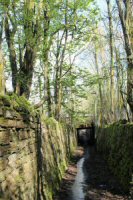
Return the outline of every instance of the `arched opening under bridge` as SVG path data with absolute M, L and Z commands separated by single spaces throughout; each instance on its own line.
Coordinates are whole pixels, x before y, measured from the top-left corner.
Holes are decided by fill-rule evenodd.
M 82 125 L 79 125 L 81 126 L 77 128 L 77 141 L 78 145 L 84 146 L 89 145 L 94 145 L 96 140 L 95 137 L 95 126 L 93 122 L 91 124 L 86 126 Z

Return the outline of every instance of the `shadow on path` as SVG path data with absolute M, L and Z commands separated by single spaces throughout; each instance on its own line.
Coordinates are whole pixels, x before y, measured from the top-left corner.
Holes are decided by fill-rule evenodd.
M 96 150 L 95 146 L 91 146 L 84 150 L 86 151 L 85 155 L 89 154 L 88 158 L 87 156 L 83 165 L 84 175 L 85 173 L 85 182 L 87 186 L 85 189 L 86 191 L 86 195 L 85 200 L 127 200 L 128 198 L 126 194 L 124 193 L 122 188 L 117 180 L 110 171 L 107 165 L 107 163 L 103 158 L 103 157 L 96 152 Z

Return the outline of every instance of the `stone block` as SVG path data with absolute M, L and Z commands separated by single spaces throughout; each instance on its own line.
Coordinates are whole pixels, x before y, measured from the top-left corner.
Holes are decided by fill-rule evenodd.
M 14 120 L 6 119 L 2 117 L 0 119 L 0 126 L 3 127 L 7 128 L 8 127 L 16 127 L 16 121 Z
M 20 141 L 19 144 L 19 149 L 22 150 L 26 147 L 28 147 L 28 145 L 29 141 L 27 140 L 23 141 Z
M 35 129 L 37 126 L 37 124 L 35 123 L 30 123 L 30 127 L 33 129 Z
M 14 127 L 19 128 L 27 128 L 29 126 L 27 124 L 22 121 L 16 121 L 16 126 Z
M 19 151 L 19 143 L 17 142 L 11 142 L 10 145 L 10 154 L 18 153 Z
M 17 158 L 17 154 L 15 153 L 13 154 L 11 154 L 8 158 L 8 162 L 9 160 L 8 165 L 8 166 L 14 169 L 17 168 L 17 163 L 16 165 Z
M 36 136 L 35 130 L 30 129 L 30 131 L 28 131 L 30 137 L 35 138 Z
M 0 127 L 0 131 L 5 131 L 6 129 L 2 127 Z
M 19 120 L 23 121 L 23 118 L 21 114 L 17 112 L 16 111 L 16 116 L 17 120 Z
M 32 121 L 34 123 L 35 122 L 33 117 L 31 115 L 29 119 L 31 123 Z
M 0 109 L 0 116 L 3 116 L 3 110 L 1 106 Z
M 0 172 L 6 169 L 8 163 L 8 159 L 6 158 L 0 158 Z
M 0 119 L 0 126 L 3 127 L 18 128 L 27 128 L 29 125 L 20 120 L 10 119 L 6 119 L 2 117 Z
M 3 145 L 10 144 L 11 139 L 11 135 L 9 131 L 8 133 L 8 130 L 3 130 L 5 131 L 0 131 L 0 145 Z
M 30 153 L 36 152 L 35 151 L 35 145 L 33 144 L 31 145 L 29 145 L 29 149 Z
M 0 126 L 3 127 L 8 127 L 8 121 L 2 117 L 0 117 Z
M 7 127 L 16 127 L 16 120 L 12 120 L 8 119 L 7 122 Z
M 1 183 L 6 180 L 6 177 L 4 173 L 2 172 L 0 172 L 0 183 Z
M 6 155 L 10 154 L 10 145 L 6 145 L 4 146 L 0 146 L 0 157 L 6 156 Z
M 9 110 L 5 110 L 4 113 L 4 117 L 7 119 L 13 119 L 14 118 L 13 115 L 13 111 Z
M 30 136 L 26 129 L 22 130 L 20 130 L 18 134 L 19 140 L 24 140 L 29 138 Z
M 13 186 L 15 188 L 16 187 L 17 189 L 18 181 L 19 173 L 19 169 L 16 169 L 16 168 L 12 171 L 13 172 L 6 177 L 6 181 L 10 186 L 10 188 L 11 186 L 13 190 Z
M 28 181 L 33 179 L 35 171 L 34 170 L 34 165 L 33 164 L 29 159 L 26 164 L 25 162 L 23 166 L 24 174 L 24 175 L 27 181 L 28 182 Z M 27 180 L 27 179 L 28 179 L 29 180 Z

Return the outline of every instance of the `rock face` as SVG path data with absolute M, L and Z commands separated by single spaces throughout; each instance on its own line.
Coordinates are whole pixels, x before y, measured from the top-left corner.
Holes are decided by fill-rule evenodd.
M 0 112 L 0 199 L 5 200 L 11 199 L 14 200 L 20 199 L 25 200 L 42 200 L 40 199 L 52 200 L 54 193 L 58 188 L 64 172 L 66 170 L 68 158 L 70 156 L 71 152 L 76 144 L 76 140 L 74 131 L 66 126 L 62 126 L 57 122 L 54 119 L 40 120 L 39 117 L 31 117 L 26 121 L 20 113 L 15 113 L 17 112 L 6 107 L 6 111 L 1 105 Z

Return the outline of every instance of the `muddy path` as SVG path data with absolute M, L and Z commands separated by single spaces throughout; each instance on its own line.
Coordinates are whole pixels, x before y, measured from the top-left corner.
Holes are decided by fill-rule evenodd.
M 54 199 L 55 200 L 129 200 L 130 198 L 124 193 L 122 188 L 116 178 L 112 174 L 108 168 L 107 165 L 106 161 L 96 152 L 96 148 L 93 146 L 89 146 L 91 147 L 84 148 L 80 147 L 76 150 L 71 163 L 64 177 L 62 182 L 61 187 L 57 195 Z

